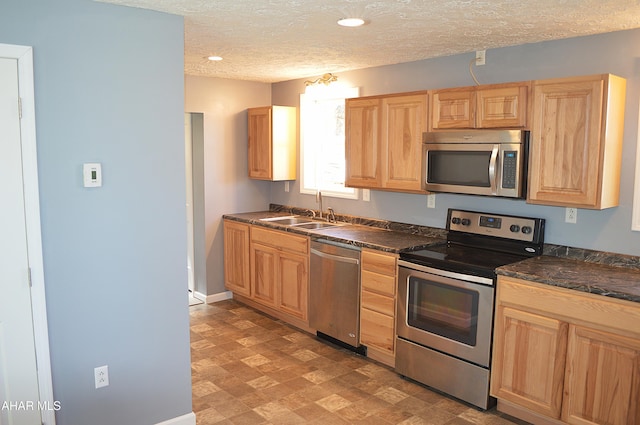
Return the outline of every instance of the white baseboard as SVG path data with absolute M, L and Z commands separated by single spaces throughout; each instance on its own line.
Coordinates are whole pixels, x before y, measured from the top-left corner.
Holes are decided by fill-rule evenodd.
M 192 412 L 166 421 L 155 424 L 158 425 L 196 425 L 196 416 L 194 412 Z
M 220 293 L 211 295 L 207 295 L 197 292 L 192 293 L 194 297 L 206 303 L 207 304 L 225 300 L 232 298 L 232 292 L 228 291 L 225 291 Z

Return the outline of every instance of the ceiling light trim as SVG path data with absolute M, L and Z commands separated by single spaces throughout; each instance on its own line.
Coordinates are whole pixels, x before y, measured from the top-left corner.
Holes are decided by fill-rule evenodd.
M 337 24 L 344 27 L 357 27 L 361 26 L 365 24 L 365 20 L 361 18 L 349 17 L 351 18 L 344 18 L 337 20 Z

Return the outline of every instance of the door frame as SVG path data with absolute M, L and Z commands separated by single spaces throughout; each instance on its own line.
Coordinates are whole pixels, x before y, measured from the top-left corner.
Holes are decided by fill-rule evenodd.
M 38 370 L 37 370 L 40 401 L 53 408 L 54 404 L 46 307 L 44 274 L 42 248 L 37 159 L 33 60 L 33 47 L 27 46 L 0 44 L 0 57 L 17 60 L 18 66 L 18 88 L 21 101 L 21 117 L 20 122 L 24 196 L 28 259 L 31 275 L 31 292 L 35 347 Z M 55 425 L 55 415 L 53 409 L 42 409 L 41 414 L 43 423 L 50 425 Z

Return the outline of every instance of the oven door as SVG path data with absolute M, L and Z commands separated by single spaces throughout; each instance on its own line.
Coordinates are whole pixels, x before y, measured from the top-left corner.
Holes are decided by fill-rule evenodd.
M 426 190 L 433 191 L 508 197 L 522 197 L 522 165 L 523 158 L 520 144 L 479 143 L 475 144 L 436 143 L 423 145 L 424 149 L 426 184 Z
M 400 261 L 397 318 L 397 335 L 401 338 L 468 361 L 484 367 L 489 367 L 493 322 L 494 288 L 492 279 L 486 279 L 487 285 L 464 280 L 465 275 Z M 484 279 L 472 276 L 475 280 Z

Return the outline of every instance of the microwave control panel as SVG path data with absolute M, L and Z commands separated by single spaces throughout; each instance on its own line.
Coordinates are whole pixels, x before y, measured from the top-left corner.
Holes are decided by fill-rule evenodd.
M 502 187 L 508 189 L 516 189 L 516 182 L 518 163 L 518 151 L 504 151 L 503 154 L 502 182 Z

